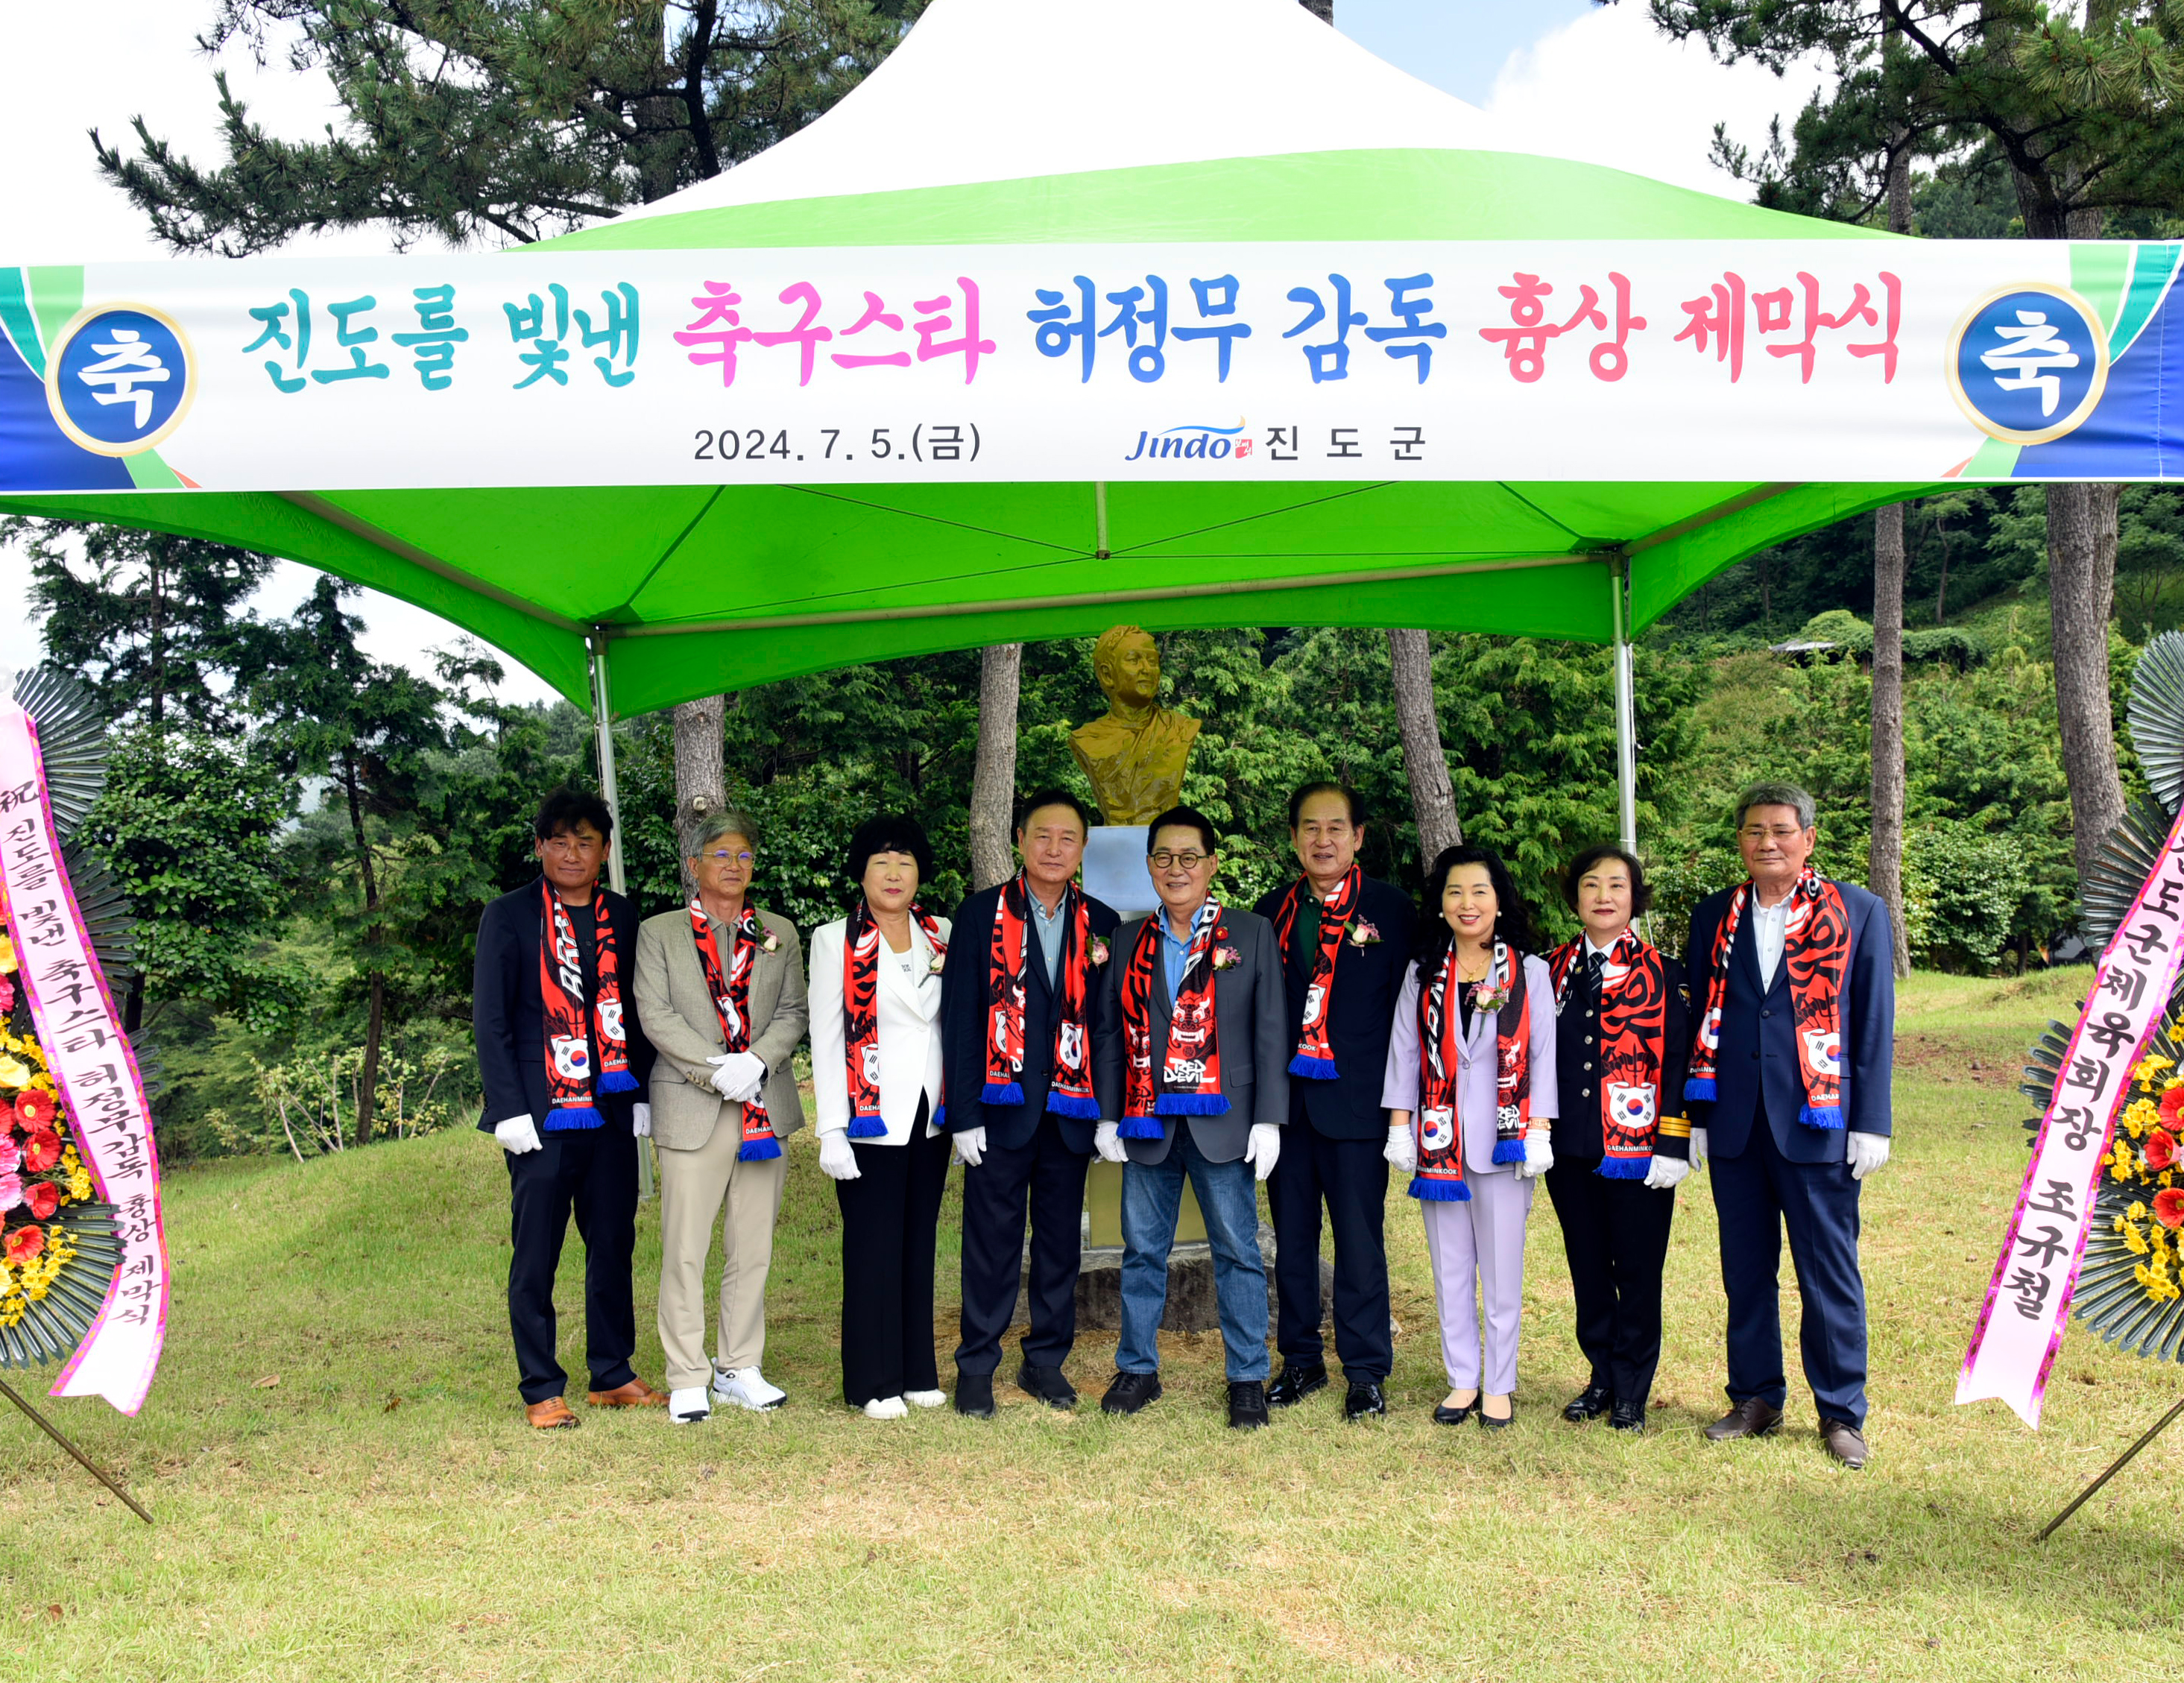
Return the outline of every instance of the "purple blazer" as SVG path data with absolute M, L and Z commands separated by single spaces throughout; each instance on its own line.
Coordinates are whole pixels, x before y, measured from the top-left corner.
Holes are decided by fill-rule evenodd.
M 1469 1039 L 1460 1046 L 1457 1078 L 1458 1121 L 1463 1133 L 1466 1174 L 1506 1173 L 1517 1166 L 1492 1162 L 1496 1140 L 1497 1062 L 1494 1014 L 1474 1012 Z M 1534 1118 L 1552 1121 L 1559 1115 L 1552 984 L 1545 960 L 1526 954 L 1523 961 L 1530 1006 L 1530 1111 Z M 1405 980 L 1396 1004 L 1380 1102 L 1384 1107 L 1415 1112 L 1421 1107 L 1422 1050 L 1418 1021 L 1419 985 L 1414 964 L 1407 967 Z

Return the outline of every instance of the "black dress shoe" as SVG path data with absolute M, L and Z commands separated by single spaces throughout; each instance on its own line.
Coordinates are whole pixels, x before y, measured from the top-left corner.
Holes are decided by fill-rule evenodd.
M 955 1410 L 960 1414 L 975 1418 L 992 1418 L 996 1413 L 991 1374 L 967 1374 L 959 1371 L 954 1401 Z
M 1112 1414 L 1134 1414 L 1160 1397 L 1163 1391 L 1158 1374 L 1119 1372 L 1104 1396 L 1100 1405 L 1103 1412 Z
M 1027 1362 L 1020 1366 L 1015 1380 L 1021 1390 L 1053 1407 L 1064 1410 L 1072 1409 L 1079 1400 L 1078 1394 L 1059 1367 L 1035 1365 Z
M 1349 1382 L 1344 1406 L 1345 1419 L 1352 1421 L 1369 1417 L 1384 1416 L 1387 1411 L 1383 1384 L 1379 1379 L 1355 1379 Z
M 1646 1427 L 1646 1410 L 1644 1403 L 1618 1399 L 1614 1402 L 1609 1421 L 1611 1429 L 1642 1435 Z
M 1513 1424 L 1513 1396 L 1511 1400 L 1511 1412 L 1508 1416 L 1498 1418 L 1490 1415 L 1484 1409 L 1483 1396 L 1478 1409 L 1478 1418 L 1482 1427 L 1492 1430 L 1501 1430 L 1507 1428 Z
M 1455 1407 L 1445 1403 L 1435 1407 L 1433 1412 L 1433 1418 L 1438 1424 L 1447 1425 L 1459 1425 L 1466 1422 L 1477 1408 L 1476 1400 L 1473 1404 Z
M 1228 1424 L 1232 1428 L 1247 1429 L 1262 1428 L 1269 1424 L 1267 1388 L 1262 1381 L 1234 1381 L 1229 1384 Z
M 1298 1364 L 1285 1362 L 1281 1374 L 1267 1390 L 1266 1401 L 1273 1407 L 1284 1407 L 1293 1406 L 1329 1385 L 1329 1374 L 1323 1363 Z
M 1591 1420 L 1609 1411 L 1613 1398 L 1611 1387 L 1596 1381 L 1590 1384 L 1563 1408 L 1562 1417 L 1572 1424 L 1580 1424 Z

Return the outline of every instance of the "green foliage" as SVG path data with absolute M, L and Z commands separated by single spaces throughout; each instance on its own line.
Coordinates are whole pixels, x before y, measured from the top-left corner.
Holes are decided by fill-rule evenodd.
M 1965 824 L 1939 822 L 1913 830 L 1906 838 L 1903 877 L 1907 941 L 1914 961 L 1933 968 L 1991 972 L 2015 933 L 2018 911 L 2031 885 L 2023 850 L 2009 837 Z

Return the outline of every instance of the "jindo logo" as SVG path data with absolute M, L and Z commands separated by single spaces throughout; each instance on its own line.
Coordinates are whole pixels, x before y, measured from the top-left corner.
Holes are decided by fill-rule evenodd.
M 1134 451 L 1122 460 L 1130 462 L 1143 459 L 1221 460 L 1243 459 L 1251 454 L 1252 441 L 1241 436 L 1245 429 L 1241 421 L 1236 428 L 1221 428 L 1194 424 L 1179 425 L 1158 432 L 1141 430 Z
M 171 434 L 187 413 L 194 389 L 194 365 L 182 330 L 170 316 L 148 306 L 118 303 L 92 307 L 81 312 L 62 330 L 49 361 L 46 385 L 50 410 L 61 430 L 83 449 L 119 458 L 149 450 Z
M 1997 440 L 2022 445 L 2048 442 L 2072 432 L 2094 410 L 2103 393 L 2109 369 L 2108 337 L 2095 311 L 2085 300 L 2064 287 L 2029 282 L 2001 289 L 1982 299 L 1961 319 L 1948 342 L 1947 366 L 1953 393 L 1976 426 Z

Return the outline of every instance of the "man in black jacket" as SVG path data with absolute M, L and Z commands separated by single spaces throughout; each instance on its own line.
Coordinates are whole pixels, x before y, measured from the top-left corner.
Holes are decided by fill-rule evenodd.
M 1090 826 L 1085 808 L 1072 794 L 1052 789 L 1027 802 L 1015 838 L 1022 869 L 1009 883 L 971 894 L 956 910 L 943 987 L 942 1016 L 948 1125 L 963 1163 L 962 1289 L 956 1408 L 978 1418 L 994 1414 L 993 1379 L 1017 1301 L 1028 1214 L 1031 1229 L 1027 1330 L 1017 1384 L 1050 1406 L 1068 1409 L 1078 1398 L 1061 1370 L 1073 1344 L 1084 1191 L 1099 1108 L 1090 1087 L 1092 1043 L 1106 996 L 1102 972 L 1118 916 L 1075 884 Z
M 542 871 L 540 880 L 491 902 L 480 920 L 474 977 L 474 1032 L 485 1101 L 480 1126 L 504 1148 L 511 1187 L 510 1321 L 528 1422 L 540 1430 L 577 1425 L 563 1397 L 567 1377 L 555 1357 L 554 1277 L 571 1212 L 587 1247 L 585 1286 L 589 1403 L 594 1407 L 663 1406 L 667 1399 L 636 1376 L 631 1365 L 636 1339 L 631 1275 L 638 1186 L 638 1138 L 649 1132 L 649 1106 L 642 1101 L 655 1053 L 642 1033 L 632 988 L 638 919 L 629 900 L 598 885 L 612 828 L 612 816 L 595 795 L 562 789 L 547 797 L 534 820 L 534 850 Z
M 1294 1056 L 1289 1063 L 1290 1139 L 1268 1185 L 1277 1249 L 1278 1332 L 1284 1368 L 1268 1394 L 1271 1406 L 1290 1407 L 1328 1384 L 1320 1324 L 1319 1257 L 1323 1201 L 1334 1238 L 1334 1316 L 1336 1348 L 1348 1383 L 1344 1412 L 1349 1419 L 1385 1413 L 1384 1383 L 1393 1366 L 1389 1288 L 1383 1226 L 1390 1145 L 1387 1114 L 1379 1104 L 1394 1011 L 1412 944 L 1412 910 L 1406 895 L 1363 874 L 1355 863 L 1367 817 L 1361 796 L 1337 783 L 1320 782 L 1301 788 L 1290 800 L 1290 835 L 1302 874 L 1254 908 L 1273 923 L 1282 950 Z

